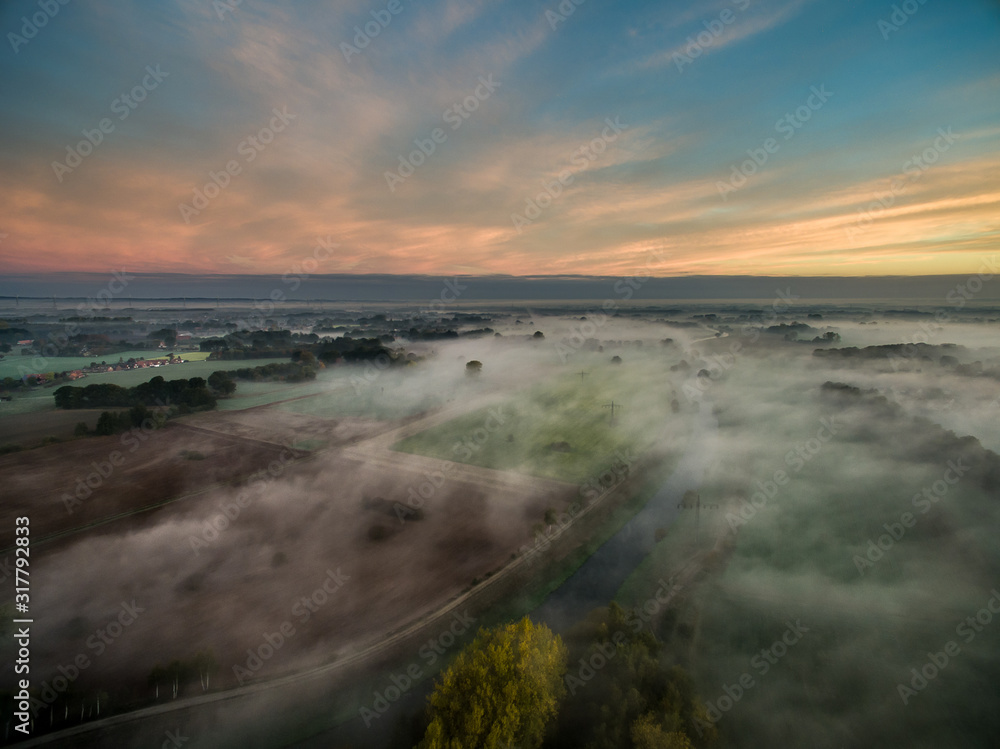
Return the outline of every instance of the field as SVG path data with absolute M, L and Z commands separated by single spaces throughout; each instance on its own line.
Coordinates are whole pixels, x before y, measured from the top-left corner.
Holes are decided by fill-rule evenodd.
M 587 378 L 565 375 L 532 388 L 520 397 L 491 408 L 484 408 L 461 416 L 400 441 L 394 446 L 396 450 L 500 470 L 507 470 L 565 481 L 581 482 L 614 459 L 615 454 L 639 455 L 649 447 L 652 435 L 637 428 L 638 424 L 646 424 L 654 414 L 650 412 L 622 414 L 619 400 L 613 421 L 609 405 L 619 393 L 611 373 L 594 372 Z M 669 419 L 661 408 L 660 419 Z
M 219 662 L 218 684 L 235 686 L 233 666 L 244 664 L 247 648 L 258 647 L 262 633 L 274 631 L 287 619 L 297 632 L 259 675 L 272 675 L 332 657 L 437 607 L 510 559 L 548 508 L 566 509 L 575 491 L 573 486 L 516 476 L 499 477 L 471 468 L 455 469 L 424 503 L 422 517 L 401 522 L 393 507 L 409 502 L 409 494 L 438 463 L 423 457 L 390 453 L 392 471 L 386 470 L 379 436 L 410 423 L 349 417 L 333 419 L 266 406 L 239 411 L 203 413 L 182 417 L 138 440 L 130 434 L 82 439 L 0 457 L 0 479 L 5 485 L 4 517 L 30 515 L 34 543 L 42 553 L 32 570 L 35 587 L 44 593 L 33 608 L 40 623 L 33 665 L 46 674 L 80 649 L 88 634 L 111 619 L 124 599 L 147 610 L 75 686 L 84 692 L 110 680 L 120 686 L 116 699 L 149 699 L 146 676 L 157 662 L 191 658 L 199 650 L 210 648 Z M 293 605 L 322 585 L 329 570 L 346 579 L 333 604 L 306 616 Z M 250 398 L 287 397 L 325 385 L 279 386 L 259 382 Z M 247 477 L 282 460 L 287 461 L 262 491 L 247 488 Z M 109 563 L 84 565 L 79 560 L 94 553 Z M 64 412 L 43 414 L 45 430 Z M 79 421 L 84 412 L 65 412 L 65 417 Z M 236 504 L 242 495 L 250 497 L 245 508 Z M 117 452 L 122 457 L 113 469 L 109 463 Z
M 27 442 L 47 436 L 54 436 L 61 439 L 69 438 L 76 423 L 84 420 L 92 429 L 99 413 L 56 412 L 53 396 L 57 386 L 39 386 L 25 393 L 15 394 L 11 402 L 0 402 L 0 443 Z M 201 358 L 180 364 L 157 368 L 90 374 L 71 384 L 81 387 L 92 384 L 108 383 L 126 387 L 132 387 L 161 375 L 166 380 L 200 377 L 207 378 L 214 371 L 235 369 L 273 363 L 274 359 L 258 359 L 235 361 L 208 361 Z M 219 409 L 233 408 L 238 409 L 260 404 L 243 402 L 239 399 L 249 390 L 266 389 L 276 395 L 271 400 L 263 399 L 260 403 L 291 397 L 290 390 L 277 383 L 248 383 L 240 381 L 238 385 L 237 396 L 230 401 L 220 401 Z M 87 365 L 93 359 L 67 358 L 49 359 L 58 372 L 76 366 Z M 0 367 L 11 367 L 9 358 L 0 362 Z M 198 353 L 193 353 L 194 357 L 203 357 Z M 131 354 L 143 352 L 125 352 Z
M 122 359 L 126 361 L 130 358 L 153 360 L 162 360 L 167 358 L 155 351 L 137 350 L 99 356 L 81 357 L 76 356 L 66 357 L 42 357 L 44 364 L 32 356 L 21 356 L 15 353 L 7 354 L 0 362 L 0 379 L 7 377 L 19 378 L 24 371 L 33 372 L 60 372 L 88 367 L 91 363 L 104 361 L 111 365 Z M 208 358 L 210 352 L 176 352 L 186 362 L 200 362 Z
M 217 408 L 222 411 L 236 411 L 270 405 L 288 400 L 316 395 L 322 392 L 327 385 L 321 380 L 288 385 L 280 382 L 255 382 L 239 380 L 237 384 L 237 391 L 233 396 L 219 400 Z
M 281 403 L 278 408 L 285 411 L 300 413 L 308 413 L 325 417 L 352 416 L 366 416 L 381 420 L 387 420 L 403 418 L 439 405 L 438 399 L 432 397 L 416 402 L 403 402 L 389 398 L 369 387 L 363 388 L 359 391 L 344 379 L 332 385 L 327 385 L 324 392 L 316 397 Z

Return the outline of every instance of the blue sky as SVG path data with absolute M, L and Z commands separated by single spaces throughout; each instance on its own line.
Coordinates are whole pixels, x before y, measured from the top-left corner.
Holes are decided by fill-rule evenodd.
M 425 1 L 371 2 L 89 2 L 16 2 L 0 7 L 0 131 L 0 260 L 11 272 L 136 270 L 206 273 L 281 273 L 310 255 L 319 238 L 332 237 L 337 246 L 317 273 L 620 274 L 652 266 L 658 274 L 851 275 L 973 272 L 997 250 L 1000 186 L 1000 3 L 981 0 L 896 3 L 740 0 L 709 2 L 554 3 Z M 167 74 L 120 120 L 114 100 L 149 78 L 146 66 Z M 357 54 L 343 52 L 373 15 L 390 21 Z M 75 162 L 71 154 L 104 117 L 113 129 Z M 233 162 L 238 169 L 217 193 L 211 179 Z M 781 131 L 775 124 L 797 109 L 809 118 Z M 925 152 L 934 162 L 914 171 L 911 157 Z M 809 98 L 814 88 L 832 93 L 825 102 Z M 263 128 L 271 142 L 247 145 Z M 46 19 L 30 40 L 32 17 Z M 457 102 L 462 119 L 444 114 Z

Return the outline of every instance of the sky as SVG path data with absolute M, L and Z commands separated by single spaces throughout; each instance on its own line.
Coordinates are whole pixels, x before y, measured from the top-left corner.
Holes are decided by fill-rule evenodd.
M 974 273 L 998 251 L 1000 228 L 1000 2 L 986 0 L 889 2 L 796 0 L 503 2 L 446 0 L 146 1 L 10 0 L 0 10 L 0 274 L 91 273 L 285 274 L 307 269 L 317 274 L 870 276 Z

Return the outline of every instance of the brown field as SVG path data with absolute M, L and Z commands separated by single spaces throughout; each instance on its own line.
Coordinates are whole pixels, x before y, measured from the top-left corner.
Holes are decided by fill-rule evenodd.
M 86 423 L 90 429 L 94 429 L 102 410 L 116 411 L 121 409 L 82 409 L 69 411 L 57 410 L 32 412 L 20 414 L 5 414 L 0 421 L 0 444 L 14 443 L 24 446 L 34 446 L 47 437 L 55 437 L 61 440 L 72 439 L 75 426 L 80 422 Z
M 331 660 L 435 610 L 479 578 L 508 561 L 549 507 L 562 511 L 572 500 L 576 486 L 462 466 L 438 476 L 444 462 L 385 450 L 396 434 L 422 429 L 419 423 L 320 418 L 268 409 L 200 415 L 182 418 L 149 435 L 87 438 L 0 457 L 0 482 L 5 488 L 0 527 L 12 529 L 15 516 L 29 516 L 34 542 L 31 559 L 32 671 L 37 685 L 82 653 L 91 661 L 72 688 L 82 694 L 116 685 L 119 699 L 140 700 L 152 695 L 145 679 L 155 663 L 191 659 L 199 650 L 212 649 L 219 664 L 212 686 L 236 686 L 233 665 L 246 665 L 248 648 L 258 649 L 267 634 L 294 628 L 294 633 L 254 676 L 265 677 Z M 115 640 L 101 649 L 95 635 L 131 600 L 144 610 Z M 438 482 L 423 506 L 424 518 L 400 521 L 392 506 L 429 481 Z M 346 581 L 312 612 L 300 603 L 303 596 L 312 596 L 338 570 Z M 317 452 L 291 451 L 283 445 L 310 440 L 328 445 Z M 248 487 L 246 478 L 272 464 L 278 475 Z M 68 511 L 65 499 L 79 488 L 82 500 Z M 197 676 L 181 693 L 200 693 Z M 203 459 L 184 458 L 182 451 L 198 451 Z

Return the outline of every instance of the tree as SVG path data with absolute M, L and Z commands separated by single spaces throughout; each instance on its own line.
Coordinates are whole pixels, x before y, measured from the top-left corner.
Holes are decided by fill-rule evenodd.
M 161 339 L 166 346 L 171 349 L 176 342 L 177 331 L 169 328 L 165 328 L 151 332 L 146 338 L 154 340 Z
M 105 411 L 100 414 L 95 429 L 95 435 L 104 436 L 116 433 L 117 421 L 115 414 L 111 412 Z
M 315 366 L 317 362 L 316 356 L 310 350 L 294 350 L 291 357 L 292 361 L 297 362 L 305 366 Z
M 168 676 L 167 671 L 160 664 L 156 664 L 152 669 L 148 677 L 148 684 L 154 687 L 154 698 L 159 699 L 159 686 L 161 681 L 167 680 Z
M 466 370 L 466 374 L 470 376 L 474 376 L 480 374 L 483 366 L 482 362 L 476 360 L 472 360 L 467 363 L 465 368 Z
M 186 683 L 192 676 L 195 669 L 193 665 L 180 660 L 175 659 L 165 669 L 166 675 L 171 682 L 172 690 L 172 698 L 176 699 L 182 685 Z
M 561 639 L 544 625 L 533 623 L 526 617 L 519 622 L 479 631 L 474 641 L 463 650 L 452 665 L 442 676 L 430 698 L 430 722 L 420 749 L 464 749 L 468 747 L 499 749 L 510 746 L 539 747 L 543 741 L 546 724 L 556 714 L 559 702 L 565 693 L 562 677 L 566 669 L 566 649 Z
M 666 732 L 656 721 L 652 713 L 642 716 L 633 723 L 631 731 L 632 742 L 635 749 L 692 749 L 691 740 L 682 732 Z
M 210 687 L 210 677 L 211 673 L 218 670 L 218 664 L 213 651 L 210 649 L 205 651 L 199 651 L 194 658 L 194 665 L 198 672 L 202 690 L 205 691 Z
M 585 682 L 571 671 L 565 679 L 569 694 L 560 711 L 557 728 L 561 746 L 586 746 L 591 749 L 706 749 L 717 739 L 717 733 L 705 706 L 698 700 L 692 679 L 679 666 L 668 666 L 661 657 L 661 644 L 649 629 L 632 627 L 637 618 L 613 601 L 609 606 L 588 618 L 588 625 L 569 640 L 570 662 L 588 663 L 599 654 L 607 662 Z
M 82 388 L 68 386 L 64 386 L 57 389 L 53 394 L 55 402 L 56 408 L 65 409 L 80 408 Z
M 219 370 L 212 373 L 208 379 L 208 384 L 211 389 L 221 395 L 226 396 L 230 395 L 236 391 L 237 385 L 228 372 Z

